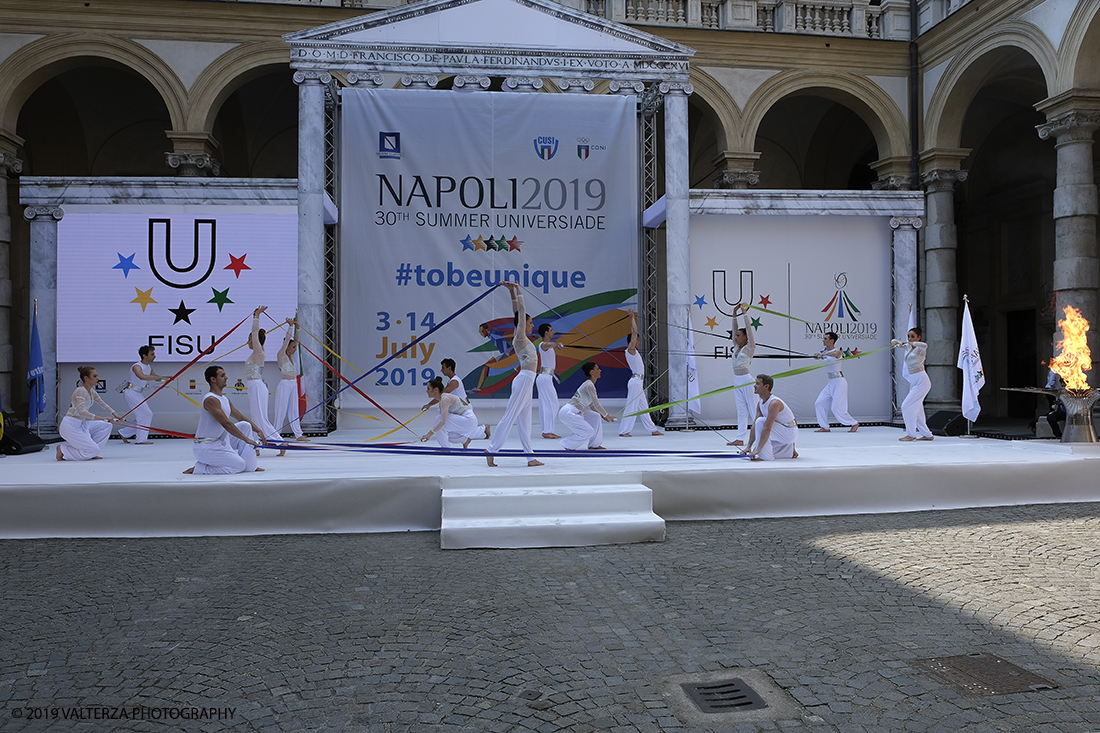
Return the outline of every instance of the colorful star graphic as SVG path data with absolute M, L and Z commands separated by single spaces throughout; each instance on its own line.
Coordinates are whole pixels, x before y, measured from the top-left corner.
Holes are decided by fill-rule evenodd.
M 132 261 L 136 255 L 136 253 L 125 258 L 121 253 L 116 253 L 120 261 L 110 269 L 120 269 L 123 271 L 124 277 L 128 278 L 129 271 L 133 269 L 142 269 Z
M 475 247 L 475 251 L 486 251 L 486 244 L 480 234 L 479 237 L 473 241 Z
M 470 235 L 467 235 L 465 239 L 459 240 L 463 246 L 463 251 L 468 250 L 474 251 L 474 246 L 473 241 Z
M 129 302 L 134 303 L 139 303 L 144 314 L 147 304 L 156 304 L 157 302 L 152 298 L 151 294 L 153 289 L 152 287 L 146 291 L 142 291 L 135 287 L 137 297 L 133 300 Z
M 766 309 L 771 303 L 770 299 L 770 295 L 760 296 L 760 300 L 759 304 Z
M 708 317 L 705 325 L 713 331 L 714 327 L 719 325 L 717 320 L 711 317 Z
M 508 243 L 502 234 L 500 238 L 496 242 L 496 249 L 499 251 L 509 251 L 508 247 Z
M 244 261 L 247 254 L 240 256 L 239 258 L 234 256 L 230 252 L 231 263 L 222 269 L 229 269 L 233 270 L 237 278 L 239 278 L 242 270 L 248 270 L 252 269 L 250 266 L 246 265 Z
M 179 307 L 175 309 L 167 309 L 174 314 L 175 318 L 173 325 L 174 325 L 182 321 L 192 325 L 189 319 L 190 314 L 194 312 L 197 309 L 190 309 L 186 307 L 184 301 L 181 300 Z
M 490 236 L 485 240 L 486 246 L 487 251 L 496 251 L 498 248 L 497 243 L 491 233 Z
M 521 251 L 520 247 L 523 243 L 523 241 L 518 239 L 517 235 L 513 235 L 513 239 L 507 240 L 508 247 L 509 247 L 508 251 Z
M 758 330 L 762 325 L 760 320 L 756 318 L 751 318 L 751 324 L 754 330 Z
M 694 304 L 698 306 L 701 310 L 704 305 L 706 305 L 705 294 L 700 296 L 696 296 Z
M 222 291 L 218 291 L 211 287 L 214 297 L 210 300 L 206 302 L 211 303 L 215 303 L 218 307 L 219 312 L 222 312 L 223 306 L 226 304 L 231 304 L 235 302 L 228 298 L 229 287 Z

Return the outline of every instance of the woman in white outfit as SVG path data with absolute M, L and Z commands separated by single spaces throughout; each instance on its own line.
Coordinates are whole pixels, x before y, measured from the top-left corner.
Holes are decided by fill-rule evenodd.
M 513 425 L 517 425 L 522 448 L 528 459 L 528 467 L 545 465 L 536 459 L 530 442 L 533 389 L 538 358 L 537 352 L 527 335 L 533 328 L 533 321 L 526 313 L 523 297 L 516 283 L 506 281 L 502 283 L 510 291 L 514 315 L 514 333 L 513 348 L 519 361 L 520 371 L 512 380 L 511 391 L 505 412 L 492 434 L 487 456 L 487 466 L 496 467 L 492 453 L 498 452 L 502 447 Z
M 751 367 L 756 345 L 747 306 L 740 304 L 735 308 L 733 319 L 736 330 L 733 338 L 734 346 L 731 352 L 732 368 L 736 383 L 747 382 L 746 378 L 751 374 Z M 744 446 L 756 415 L 759 399 L 755 393 L 753 383 L 745 383 L 734 391 L 738 420 L 738 431 L 736 439 L 726 445 L 733 446 Z M 744 328 L 736 328 L 738 321 L 738 308 L 744 317 Z
M 245 383 L 247 387 L 251 421 L 259 427 L 265 442 L 280 442 L 280 437 L 268 419 L 269 390 L 262 377 L 265 360 L 264 346 L 266 339 L 266 330 L 259 327 L 259 316 L 266 310 L 267 306 L 259 306 L 254 312 L 252 327 L 247 344 L 253 350 L 245 362 Z M 279 453 L 280 457 L 285 454 L 284 450 Z
M 139 348 L 139 362 L 134 363 L 131 368 L 132 375 L 125 383 L 123 394 L 129 408 L 128 415 L 132 415 L 132 420 L 138 426 L 151 426 L 153 415 L 144 394 L 149 382 L 168 381 L 170 377 L 157 375 L 153 369 L 152 364 L 156 357 L 155 348 L 149 344 Z M 144 445 L 152 444 L 148 439 L 149 431 L 146 427 L 126 427 L 118 430 L 123 442 Z
M 631 322 L 631 334 L 625 353 L 628 366 L 633 374 L 628 381 L 627 390 L 626 405 L 620 428 L 620 437 L 629 437 L 636 418 L 640 419 L 643 427 L 653 435 L 657 436 L 664 435 L 653 422 L 648 412 L 637 416 L 631 414 L 643 410 L 647 410 L 649 406 L 645 396 L 643 387 L 644 369 L 644 363 L 641 356 L 638 352 L 639 338 L 637 328 L 637 317 L 635 311 L 629 311 Z
M 750 432 L 751 449 L 744 449 L 743 454 L 750 455 L 753 461 L 771 461 L 777 459 L 793 459 L 798 457 L 796 446 L 798 427 L 792 410 L 781 400 L 772 394 L 774 380 L 770 375 L 761 374 L 756 377 L 754 391 L 760 399 L 753 428 Z
M 272 424 L 277 434 L 285 426 L 289 425 L 298 442 L 309 442 L 309 439 L 304 436 L 300 427 L 297 382 L 297 369 L 294 363 L 294 357 L 298 344 L 298 323 L 296 318 L 286 318 L 287 327 L 282 346 L 277 353 L 277 361 L 280 371 L 281 377 L 276 390 L 274 411 Z M 292 324 L 294 328 L 293 333 L 289 328 Z
M 571 435 L 561 439 L 560 444 L 564 450 L 576 450 L 586 443 L 590 450 L 603 450 L 603 421 L 614 422 L 615 418 L 606 412 L 599 401 L 595 385 L 601 373 L 600 367 L 593 362 L 586 362 L 581 368 L 587 378 L 577 390 L 573 397 L 559 410 L 559 418 L 572 431 Z
M 921 341 L 922 333 L 920 327 L 915 327 L 907 333 L 907 341 L 891 340 L 891 346 L 900 347 L 905 351 L 906 378 L 909 382 L 910 388 L 901 408 L 907 434 L 898 440 L 908 442 L 916 440 L 927 441 L 933 440 L 932 434 L 927 425 L 923 401 L 930 390 L 931 384 L 925 369 L 925 360 L 927 344 Z
M 111 432 L 111 423 L 121 417 L 96 394 L 95 388 L 98 383 L 98 373 L 94 367 L 81 366 L 77 368 L 81 379 L 81 385 L 76 388 L 71 399 L 71 406 L 59 427 L 59 433 L 66 443 L 58 445 L 56 455 L 57 461 L 80 461 L 103 458 L 99 455 Z M 103 417 L 90 412 L 93 402 L 111 412 L 112 418 Z
M 828 414 L 830 408 L 841 425 L 850 426 L 849 432 L 856 432 L 860 425 L 848 412 L 848 384 L 838 364 L 843 355 L 843 351 L 836 347 L 837 333 L 829 331 L 823 338 L 824 350 L 814 355 L 814 359 L 823 359 L 826 363 L 825 369 L 827 376 L 826 384 L 815 402 L 816 415 L 819 425 L 817 432 L 831 432 Z
M 436 376 L 427 383 L 426 392 L 430 399 L 439 404 L 439 417 L 437 422 L 429 432 L 422 436 L 421 442 L 426 442 L 434 436 L 439 445 L 445 449 L 464 447 L 471 441 L 468 435 L 478 428 L 477 419 L 468 401 L 454 393 L 445 393 L 442 378 Z
M 554 332 L 550 324 L 541 324 L 538 329 L 541 340 L 539 347 L 539 354 L 541 362 L 536 382 L 539 405 L 539 414 L 542 431 L 542 437 L 548 439 L 561 439 L 559 435 L 555 434 L 555 420 L 558 413 L 558 396 L 555 385 L 556 357 L 556 349 L 562 348 L 564 344 L 553 342 Z

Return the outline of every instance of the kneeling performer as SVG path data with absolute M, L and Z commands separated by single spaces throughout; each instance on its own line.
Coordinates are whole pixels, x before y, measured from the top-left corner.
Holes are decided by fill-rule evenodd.
M 445 393 L 442 378 L 436 376 L 427 383 L 426 392 L 433 403 L 439 403 L 439 419 L 435 426 L 421 438 L 421 442 L 426 442 L 434 436 L 443 449 L 466 447 L 472 438 L 468 436 L 478 428 L 477 419 L 467 400 L 460 398 L 456 393 Z
M 795 446 L 798 434 L 798 429 L 792 410 L 777 397 L 773 396 L 772 391 L 774 382 L 771 376 L 762 373 L 756 377 L 754 391 L 760 400 L 756 413 L 756 418 L 749 435 L 749 445 L 753 447 L 743 453 L 753 456 L 753 461 L 769 461 L 781 458 L 798 458 Z
M 564 450 L 575 450 L 587 443 L 589 450 L 602 450 L 603 430 L 601 421 L 614 422 L 615 418 L 606 412 L 599 402 L 595 386 L 601 372 L 600 367 L 592 362 L 586 362 L 581 368 L 587 378 L 577 390 L 573 397 L 560 410 L 558 416 L 563 423 L 572 430 L 572 434 L 561 439 L 560 443 Z
M 256 466 L 258 462 L 255 447 L 264 441 L 262 431 L 235 408 L 223 393 L 228 381 L 225 371 L 220 366 L 212 365 L 203 372 L 211 391 L 204 396 L 193 448 L 196 463 L 194 467 L 184 470 L 186 474 L 231 474 L 265 470 Z

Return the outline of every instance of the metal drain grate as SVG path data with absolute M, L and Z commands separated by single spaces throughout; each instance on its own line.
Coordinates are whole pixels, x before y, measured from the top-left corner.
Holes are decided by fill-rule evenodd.
M 958 686 L 972 696 L 986 696 L 1027 692 L 1056 688 L 1057 685 L 994 655 L 973 653 L 965 655 L 916 661 L 915 664 L 947 682 Z
M 733 679 L 704 683 L 682 683 L 681 687 L 704 713 L 725 713 L 766 708 L 768 704 L 741 679 Z

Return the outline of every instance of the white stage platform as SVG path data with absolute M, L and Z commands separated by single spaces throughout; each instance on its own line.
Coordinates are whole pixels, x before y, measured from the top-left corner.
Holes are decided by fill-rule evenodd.
M 192 464 L 190 441 L 161 439 L 149 446 L 130 446 L 111 439 L 101 460 L 80 463 L 56 462 L 52 445 L 39 454 L 0 458 L 0 538 L 202 536 L 300 533 L 430 531 L 441 527 L 441 492 L 448 482 L 487 488 L 537 485 L 576 486 L 611 482 L 649 487 L 653 494 L 653 511 L 666 521 L 866 513 L 1100 500 L 1100 444 L 1067 446 L 1054 441 L 1007 441 L 938 437 L 932 442 L 898 443 L 903 431 L 888 427 L 866 427 L 853 434 L 836 430 L 825 435 L 802 429 L 798 459 L 755 464 L 736 457 L 724 442 L 733 432 L 674 432 L 661 437 L 606 438 L 610 450 L 697 451 L 730 452 L 730 458 L 690 458 L 678 455 L 635 457 L 545 457 L 545 467 L 528 468 L 522 457 L 498 457 L 499 468 L 489 469 L 480 453 L 488 443 L 475 441 L 471 455 L 393 455 L 339 451 L 291 452 L 281 459 L 267 453 L 261 458 L 262 473 L 219 477 L 186 476 L 181 471 Z M 342 430 L 316 442 L 356 443 L 379 433 L 361 430 Z M 534 438 L 535 449 L 558 450 L 558 442 Z M 519 449 L 513 436 L 504 448 Z

